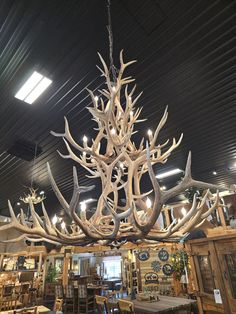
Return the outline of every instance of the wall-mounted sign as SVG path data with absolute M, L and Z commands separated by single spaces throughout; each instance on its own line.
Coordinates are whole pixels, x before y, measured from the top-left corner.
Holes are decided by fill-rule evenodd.
M 167 276 L 171 276 L 173 272 L 173 268 L 172 265 L 168 264 L 164 264 L 162 268 L 163 273 Z
M 151 266 L 153 270 L 153 271 L 158 272 L 161 270 L 161 263 L 158 261 L 153 261 L 151 264 Z
M 145 277 L 145 285 L 152 284 L 158 284 L 159 282 L 159 280 L 157 279 L 159 279 L 157 274 L 153 272 L 148 272 L 150 273 L 146 273 L 144 279 Z
M 158 252 L 158 256 L 161 261 L 167 261 L 169 259 L 169 255 L 168 251 L 163 248 Z
M 137 255 L 138 259 L 141 261 L 145 261 L 149 259 L 150 255 L 148 251 L 141 251 L 143 252 L 139 252 Z

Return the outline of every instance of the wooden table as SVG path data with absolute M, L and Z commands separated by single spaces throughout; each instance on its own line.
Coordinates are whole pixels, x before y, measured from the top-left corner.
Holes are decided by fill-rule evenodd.
M 37 312 L 40 313 L 48 313 L 52 311 L 48 308 L 44 306 L 40 305 L 41 306 L 37 306 Z M 0 314 L 9 314 L 15 312 L 12 310 L 13 311 L 9 310 L 7 311 L 0 311 Z
M 190 310 L 191 308 L 191 304 L 195 303 L 197 301 L 193 300 L 184 298 L 165 296 L 161 296 L 161 294 L 159 297 L 160 301 L 154 302 L 140 301 L 136 300 L 136 299 L 131 301 L 134 303 L 135 314 L 168 314 L 177 314 L 179 309 L 180 310 Z M 115 300 L 108 301 L 112 304 L 116 304 L 118 300 L 114 299 Z M 128 298 L 124 298 L 124 300 L 130 300 L 130 297 L 126 297 Z

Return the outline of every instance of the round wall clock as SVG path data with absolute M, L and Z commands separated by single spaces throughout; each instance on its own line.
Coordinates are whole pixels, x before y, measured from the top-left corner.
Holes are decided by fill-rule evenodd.
M 148 251 L 141 251 L 143 252 L 139 252 L 137 255 L 137 258 L 141 261 L 145 261 L 149 259 L 150 255 Z
M 151 266 L 153 270 L 153 271 L 158 272 L 161 270 L 161 263 L 158 261 L 153 261 L 151 264 Z
M 164 274 L 164 275 L 169 276 L 171 276 L 173 272 L 173 268 L 172 265 L 168 264 L 164 264 L 162 268 L 162 270 Z
M 169 259 L 169 255 L 168 251 L 163 248 L 158 252 L 158 256 L 161 261 L 167 261 Z

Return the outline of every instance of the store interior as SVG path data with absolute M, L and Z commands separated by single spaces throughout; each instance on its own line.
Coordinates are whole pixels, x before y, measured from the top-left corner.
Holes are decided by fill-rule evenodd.
M 236 221 L 235 62 L 235 23 L 236 1 L 206 0 L 79 0 L 0 0 L 0 87 L 1 93 L 0 112 L 0 314 L 35 314 L 39 313 L 72 314 L 215 314 L 219 313 L 236 314 Z

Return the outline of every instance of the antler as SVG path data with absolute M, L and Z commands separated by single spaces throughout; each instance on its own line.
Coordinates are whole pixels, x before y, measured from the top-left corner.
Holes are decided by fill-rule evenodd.
M 49 177 L 53 190 L 66 214 L 71 218 L 72 224 L 64 227 L 57 224 L 52 224 L 42 203 L 43 216 L 39 217 L 35 211 L 33 203 L 30 201 L 30 210 L 33 221 L 29 224 L 26 220 L 22 210 L 18 220 L 9 202 L 9 208 L 12 220 L 10 224 L 0 227 L 0 230 L 5 230 L 10 227 L 14 227 L 24 234 L 24 238 L 34 241 L 46 241 L 54 243 L 77 245 L 89 245 L 96 243 L 119 246 L 128 241 L 136 242 L 143 241 L 172 241 L 186 235 L 195 226 L 199 226 L 218 205 L 219 199 L 218 186 L 194 180 L 191 175 L 191 152 L 189 152 L 184 178 L 180 184 L 166 191 L 162 191 L 154 172 L 153 167 L 157 163 L 162 164 L 166 163 L 170 155 L 181 143 L 184 134 L 181 134 L 178 140 L 172 138 L 172 144 L 168 147 L 169 139 L 162 144 L 158 144 L 158 137 L 168 118 L 168 107 L 166 107 L 163 115 L 153 134 L 149 134 L 145 147 L 143 137 L 138 146 L 132 141 L 132 137 L 135 132 L 136 123 L 143 121 L 139 119 L 142 108 L 135 108 L 136 104 L 142 93 L 134 97 L 136 85 L 129 93 L 127 85 L 135 80 L 131 77 L 123 77 L 125 69 L 136 61 L 125 63 L 123 59 L 123 50 L 120 54 L 120 68 L 115 81 L 111 81 L 109 70 L 103 58 L 98 54 L 102 64 L 101 73 L 105 78 L 107 88 L 99 91 L 101 96 L 95 96 L 92 91 L 88 89 L 92 102 L 92 107 L 88 108 L 98 126 L 97 136 L 88 143 L 88 139 L 84 136 L 82 146 L 75 141 L 70 131 L 69 124 L 65 117 L 65 133 L 50 132 L 55 136 L 63 138 L 68 152 L 67 156 L 60 153 L 62 158 L 69 158 L 73 160 L 89 172 L 89 178 L 99 178 L 101 182 L 102 192 L 98 200 L 94 214 L 90 215 L 85 210 L 80 208 L 80 194 L 91 191 L 95 186 L 79 186 L 76 168 L 73 166 L 73 179 L 74 185 L 73 194 L 69 203 L 60 191 L 53 177 L 49 164 L 47 165 Z M 198 202 L 195 194 L 191 208 L 181 220 L 174 219 L 168 228 L 159 229 L 156 223 L 165 204 L 174 197 L 192 186 L 208 190 L 202 199 Z M 152 190 L 144 193 L 141 184 L 142 179 L 145 174 L 149 176 L 152 186 Z M 145 201 L 147 195 L 154 197 L 153 205 L 148 207 Z M 204 212 L 204 204 L 210 199 L 214 202 L 212 207 Z M 121 204 L 120 199 L 121 194 L 125 196 L 125 204 Z M 214 198 L 208 189 L 217 190 Z M 78 151 L 79 155 L 75 154 L 74 150 Z M 120 102 L 124 98 L 124 105 Z M 22 235 L 17 239 L 22 239 Z

